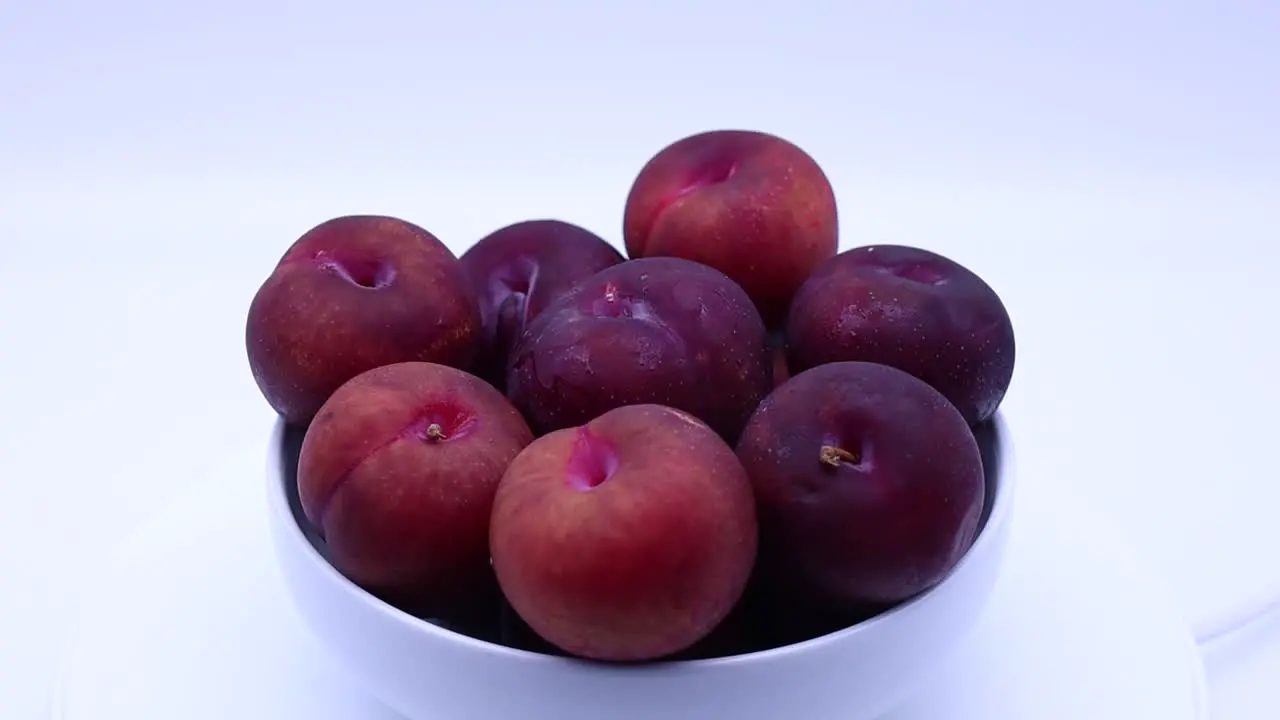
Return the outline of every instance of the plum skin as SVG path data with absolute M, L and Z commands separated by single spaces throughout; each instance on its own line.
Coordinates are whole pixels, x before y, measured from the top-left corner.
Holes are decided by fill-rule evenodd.
M 377 367 L 344 383 L 326 402 L 304 435 L 297 469 L 299 499 L 306 519 L 323 539 L 333 565 L 348 578 L 382 598 L 407 603 L 452 599 L 482 587 L 489 575 L 488 524 L 496 487 L 511 460 L 533 439 L 531 430 L 505 397 L 482 380 L 460 370 L 432 363 L 408 362 Z
M 247 354 L 254 380 L 272 408 L 289 423 L 305 426 L 337 387 L 362 372 L 383 365 L 408 361 L 424 361 L 467 368 L 477 352 L 481 329 L 479 310 L 465 271 L 447 246 L 425 229 L 401 219 L 383 216 L 343 216 L 320 223 L 296 239 L 255 294 L 248 312 L 245 333 Z
M 509 604 L 537 635 L 571 655 L 603 661 L 630 662 L 669 657 L 708 639 L 737 603 L 752 573 L 757 545 L 755 505 L 749 481 L 732 448 L 705 424 L 680 410 L 656 405 L 629 405 L 610 411 L 580 427 L 559 429 L 532 442 L 511 464 L 498 487 L 489 535 L 495 573 Z
M 623 262 L 622 254 L 606 241 L 588 230 L 560 220 L 540 219 L 518 222 L 501 228 L 480 239 L 460 256 L 460 261 L 472 280 L 479 302 L 484 331 L 480 354 L 474 372 L 504 391 L 507 360 L 512 348 L 527 326 L 546 306 L 580 281 L 607 267 Z
M 707 423 L 732 445 L 751 412 L 771 387 L 771 363 L 763 321 L 744 291 L 720 271 L 692 261 L 666 257 L 630 260 L 606 269 L 581 282 L 535 318 L 512 354 L 507 383 L 508 398 L 522 411 L 537 434 L 584 424 L 612 409 L 631 404 L 660 404 L 683 410 Z
M 971 425 L 981 424 L 996 413 L 1011 383 L 1015 363 L 1016 345 L 1011 319 L 999 296 L 981 277 L 953 260 L 931 251 L 901 245 L 876 245 L 850 249 L 823 263 L 799 290 L 791 306 L 787 327 L 787 355 L 791 372 L 799 372 L 828 362 L 863 361 L 889 365 L 921 378 L 947 397 Z
M 968 424 L 951 403 L 928 384 L 903 371 L 875 363 L 837 362 L 802 371 L 774 390 L 757 408 L 735 449 L 751 480 L 757 501 L 760 530 L 760 573 L 774 583 L 838 610 L 897 603 L 938 585 L 953 569 L 974 542 L 985 500 L 985 480 L 979 446 Z
M 769 133 L 747 130 L 714 130 L 687 136 L 663 148 L 645 164 L 634 181 L 626 202 L 623 222 L 625 247 L 630 257 L 674 256 L 705 263 L 724 272 L 745 289 L 770 328 L 784 322 L 791 298 L 816 266 L 836 253 L 838 242 L 838 212 L 833 189 L 823 170 L 812 157 L 794 143 Z

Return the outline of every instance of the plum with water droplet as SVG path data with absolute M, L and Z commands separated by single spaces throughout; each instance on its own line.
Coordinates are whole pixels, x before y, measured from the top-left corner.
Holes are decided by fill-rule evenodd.
M 549 304 L 582 280 L 607 267 L 621 263 L 624 259 L 617 249 L 590 231 L 560 220 L 543 219 L 518 222 L 496 230 L 478 241 L 459 257 L 472 280 L 479 302 L 484 331 L 479 356 L 473 371 L 502 391 L 510 350 L 531 321 Z
M 732 444 L 748 417 L 771 387 L 771 363 L 764 323 L 746 293 L 726 275 L 706 265 L 677 258 L 648 258 L 627 261 L 596 273 L 551 304 L 534 319 L 512 353 L 507 382 L 507 395 L 539 434 L 580 425 L 620 406 L 653 403 L 684 410 L 706 423 Z
M 724 272 L 745 289 L 771 328 L 783 322 L 792 296 L 816 266 L 837 253 L 837 204 L 831 184 L 818 163 L 796 144 L 770 133 L 746 130 L 716 130 L 689 135 L 663 148 L 646 163 L 636 177 L 627 198 L 623 223 L 625 245 L 630 258 L 668 256 L 703 262 Z
M 971 426 L 992 418 L 1009 388 L 1015 364 L 1015 337 L 1010 317 L 998 294 L 978 275 L 952 259 L 930 251 L 907 246 L 877 245 L 850 249 L 823 263 L 799 290 L 791 307 L 786 331 L 788 363 L 793 373 L 836 361 L 861 361 L 890 365 L 924 380 L 952 402 Z
M 735 450 L 751 480 L 757 502 L 760 532 L 759 581 L 820 608 L 853 612 L 871 606 L 890 606 L 934 587 L 948 576 L 969 548 L 976 535 L 985 498 L 985 479 L 981 454 L 974 433 L 953 404 L 922 380 L 889 366 L 862 362 L 835 362 L 799 373 L 773 391 L 755 411 Z

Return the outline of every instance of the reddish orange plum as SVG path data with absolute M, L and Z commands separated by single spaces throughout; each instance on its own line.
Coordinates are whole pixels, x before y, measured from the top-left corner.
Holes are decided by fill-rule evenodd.
M 269 404 L 288 422 L 304 426 L 339 386 L 368 369 L 399 362 L 422 361 L 467 368 L 474 358 L 480 341 L 481 321 L 476 299 L 463 267 L 445 245 L 426 230 L 404 220 L 381 216 L 344 216 L 321 223 L 295 241 L 254 296 L 247 315 L 246 342 L 249 363 L 257 385 Z
M 488 527 L 497 485 L 510 462 L 534 437 L 522 417 L 499 392 L 474 375 L 439 364 L 412 362 L 383 366 L 360 374 L 340 387 L 324 404 L 303 438 L 298 467 L 298 492 L 304 515 L 322 538 L 333 566 L 353 581 L 378 595 L 417 605 L 482 589 L 489 574 Z
M 608 412 L 582 426 L 557 430 L 534 441 L 512 461 L 497 490 L 490 533 L 495 574 L 513 609 L 537 635 L 571 655 L 604 661 L 643 661 L 669 656 L 690 649 L 722 623 L 740 598 L 753 568 L 758 540 L 754 501 L 746 473 L 731 449 L 710 427 L 680 410 L 656 405 L 629 405 Z
M 831 184 L 818 163 L 796 144 L 766 132 L 739 130 L 718 130 L 691 135 L 667 146 L 646 163 L 635 180 L 626 201 L 623 226 L 625 245 L 629 257 L 675 256 L 707 264 L 723 272 L 744 288 L 770 328 L 785 320 L 791 298 L 815 267 L 837 252 L 838 210 Z

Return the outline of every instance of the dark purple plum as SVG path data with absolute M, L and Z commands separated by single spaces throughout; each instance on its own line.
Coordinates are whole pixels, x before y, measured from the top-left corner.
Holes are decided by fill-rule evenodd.
M 507 385 L 508 396 L 539 434 L 584 424 L 614 408 L 637 404 L 660 404 L 684 410 L 711 426 L 725 440 L 733 444 L 752 411 L 771 388 L 770 360 L 764 323 L 745 291 L 724 274 L 698 262 L 662 257 L 626 261 L 593 275 L 537 315 L 512 353 Z
M 954 406 L 931 386 L 907 373 L 883 364 L 838 361 L 799 373 L 774 390 L 756 409 L 735 449 L 752 482 L 757 502 L 761 537 L 758 571 L 766 581 L 838 612 L 900 602 L 934 586 L 948 576 L 975 539 L 985 497 L 984 473 L 979 447 L 972 431 Z
M 603 239 L 588 230 L 560 220 L 540 219 L 519 222 L 497 230 L 478 241 L 459 258 L 471 279 L 479 300 L 483 329 L 481 351 L 475 367 L 476 373 L 500 389 L 504 386 L 509 353 L 532 319 L 556 298 L 595 273 L 624 260 L 620 252 Z
M 926 381 L 953 403 L 971 426 L 993 417 L 1009 388 L 1015 364 L 1015 340 L 1011 320 L 999 296 L 981 277 L 951 259 L 926 250 L 906 246 L 880 245 L 850 249 L 823 263 L 803 285 L 791 305 L 787 328 L 788 361 L 793 373 L 837 361 L 865 361 L 893 366 Z

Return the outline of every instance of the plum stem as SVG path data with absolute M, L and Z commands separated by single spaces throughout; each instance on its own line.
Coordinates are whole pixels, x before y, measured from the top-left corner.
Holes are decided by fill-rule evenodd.
M 447 438 L 440 424 L 436 423 L 430 423 L 427 427 L 425 431 L 426 438 L 432 440 L 442 440 Z
M 859 463 L 859 457 L 855 454 L 842 448 L 828 445 L 823 445 L 820 451 L 820 461 L 825 464 L 834 467 L 839 467 L 843 461 L 855 464 Z

